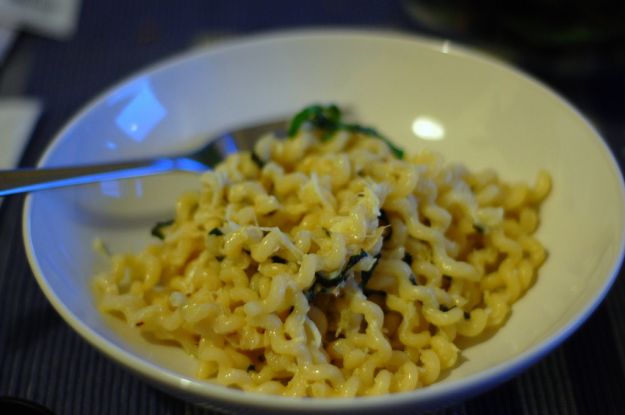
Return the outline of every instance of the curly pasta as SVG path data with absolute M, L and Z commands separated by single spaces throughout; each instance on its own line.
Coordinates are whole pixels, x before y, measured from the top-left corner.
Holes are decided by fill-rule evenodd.
M 258 140 L 254 152 L 235 153 L 201 178 L 202 190 L 179 197 L 174 222 L 162 225 L 163 242 L 149 246 L 141 254 L 114 254 L 111 268 L 94 278 L 100 311 L 116 315 L 155 339 L 173 341 L 198 359 L 198 377 L 243 390 L 288 396 L 351 397 L 410 391 L 431 384 L 459 361 L 459 339 L 477 336 L 504 323 L 512 305 L 531 286 L 547 252 L 533 235 L 539 224 L 539 206 L 551 190 L 551 178 L 541 171 L 534 185 L 503 183 L 493 171 L 473 173 L 459 164 L 446 165 L 439 155 L 426 151 L 398 160 L 386 144 L 360 131 L 336 131 L 330 140 L 323 140 L 315 128 L 304 128 L 290 141 L 267 135 Z

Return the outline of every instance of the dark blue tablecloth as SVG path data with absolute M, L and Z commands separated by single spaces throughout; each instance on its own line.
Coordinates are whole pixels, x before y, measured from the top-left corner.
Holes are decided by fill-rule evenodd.
M 42 98 L 45 112 L 27 147 L 21 162 L 22 167 L 34 165 L 52 136 L 85 101 L 120 79 L 148 64 L 201 42 L 270 30 L 306 26 L 353 26 L 397 29 L 416 33 L 431 30 L 409 18 L 404 2 L 374 0 L 262 1 L 208 0 L 180 1 L 116 0 L 98 1 L 84 0 L 77 33 L 71 40 L 62 42 L 27 34 L 20 36 L 7 61 L 20 60 L 24 72 L 22 93 Z M 159 392 L 105 358 L 70 329 L 47 302 L 32 275 L 25 256 L 20 228 L 22 197 L 7 198 L 0 211 L 0 394 L 28 398 L 46 406 L 59 414 L 202 414 L 207 412 Z M 619 278 L 607 298 L 582 328 L 560 347 L 522 375 L 485 394 L 438 412 L 448 414 L 625 414 L 625 280 Z M 543 62 L 540 57 L 504 53 L 568 97 L 590 117 L 604 135 L 623 167 L 625 152 L 625 70 L 613 62 L 591 59 L 593 68 L 571 75 L 554 70 L 552 62 Z M 478 40 L 459 38 L 470 43 Z

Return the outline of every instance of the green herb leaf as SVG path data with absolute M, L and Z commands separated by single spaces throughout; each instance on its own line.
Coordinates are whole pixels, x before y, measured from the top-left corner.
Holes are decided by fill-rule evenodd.
M 342 272 L 346 272 L 348 271 L 354 266 L 363 258 L 368 256 L 368 255 L 363 249 L 359 254 L 351 256 L 348 261 Z
M 341 111 L 336 105 L 332 104 L 325 106 L 317 104 L 305 108 L 296 114 L 291 121 L 287 134 L 289 138 L 293 138 L 305 123 L 309 123 L 316 128 L 326 131 L 326 136 L 336 131 L 340 122 L 341 116 Z
M 218 236 L 222 236 L 224 235 L 222 231 L 219 228 L 215 227 L 217 228 L 213 228 L 209 233 L 209 235 Z
M 403 159 L 404 155 L 404 150 L 392 143 L 392 141 L 372 127 L 364 126 L 357 124 L 342 124 L 340 128 L 354 133 L 358 133 L 362 134 L 367 135 L 374 138 L 379 139 L 385 143 L 390 149 L 397 159 Z
M 164 240 L 165 236 L 163 232 L 163 229 L 170 226 L 174 223 L 173 219 L 165 221 L 159 222 L 155 224 L 151 230 L 151 235 L 162 240 Z
M 347 274 L 342 272 L 336 273 L 332 276 L 326 276 L 319 272 L 315 272 L 315 284 L 325 288 L 329 288 L 334 287 L 339 285 L 346 280 Z
M 305 108 L 299 112 L 293 117 L 289 126 L 288 133 L 288 138 L 294 138 L 302 127 L 308 123 L 314 127 L 324 132 L 320 139 L 327 142 L 339 130 L 345 130 L 354 133 L 364 134 L 381 140 L 385 142 L 395 156 L 401 160 L 404 156 L 404 151 L 385 136 L 372 127 L 365 126 L 358 124 L 353 124 L 343 123 L 341 119 L 341 111 L 335 104 L 331 104 L 324 106 L 317 104 Z
M 261 169 L 264 167 L 265 163 L 258 155 L 255 151 L 251 151 L 250 156 L 252 161 L 256 164 L 259 169 Z
M 364 291 L 368 282 L 373 274 L 374 271 L 378 264 L 381 257 L 381 253 L 380 253 L 374 257 L 375 261 L 370 270 L 361 272 L 361 274 L 360 289 Z
M 363 250 L 358 254 L 350 257 L 347 263 L 341 271 L 337 274 L 331 277 L 327 277 L 320 273 L 319 272 L 315 273 L 316 279 L 314 283 L 326 288 L 338 286 L 347 279 L 348 273 L 350 269 L 360 261 L 360 260 L 365 257 L 369 255 Z
M 485 228 L 482 226 L 478 224 L 473 224 L 473 226 L 474 230 L 480 234 L 484 234 L 485 232 Z

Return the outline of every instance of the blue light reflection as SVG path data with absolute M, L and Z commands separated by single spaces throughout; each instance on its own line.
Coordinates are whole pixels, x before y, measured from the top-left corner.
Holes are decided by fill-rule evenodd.
M 238 149 L 235 139 L 232 136 L 228 135 L 222 138 L 219 144 L 220 150 L 221 150 L 223 155 L 227 155 L 235 153 L 239 150 Z
M 100 189 L 102 193 L 103 194 L 110 197 L 117 198 L 121 197 L 121 194 L 120 183 L 116 181 L 106 181 L 100 183 Z
M 147 78 L 140 78 L 124 86 L 111 96 L 108 101 L 109 105 L 113 105 L 123 100 L 129 99 L 127 103 L 115 119 L 116 125 L 130 138 L 136 141 L 143 141 L 167 114 L 167 111 L 160 102 L 154 93 L 151 84 Z

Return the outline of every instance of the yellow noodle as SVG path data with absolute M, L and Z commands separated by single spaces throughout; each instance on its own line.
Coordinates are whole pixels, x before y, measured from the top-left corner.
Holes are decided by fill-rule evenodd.
M 530 288 L 547 253 L 534 234 L 539 225 L 539 206 L 552 189 L 550 176 L 541 170 L 534 185 L 503 183 L 493 171 L 474 173 L 459 165 L 446 165 L 438 154 L 424 151 L 403 160 L 396 159 L 384 143 L 364 135 L 342 131 L 323 143 L 313 131 L 305 130 L 292 140 L 281 140 L 268 134 L 257 142 L 254 155 L 265 162 L 260 168 L 247 152 L 236 153 L 201 178 L 202 190 L 182 195 L 177 202 L 173 224 L 162 228 L 164 240 L 135 255 L 115 254 L 110 269 L 96 276 L 94 285 L 101 311 L 113 314 L 155 338 L 175 342 L 198 360 L 197 376 L 227 386 L 260 393 L 315 397 L 352 397 L 400 392 L 428 386 L 460 362 L 459 338 L 474 337 L 505 323 L 512 305 Z M 340 279 L 338 284 L 319 279 Z

